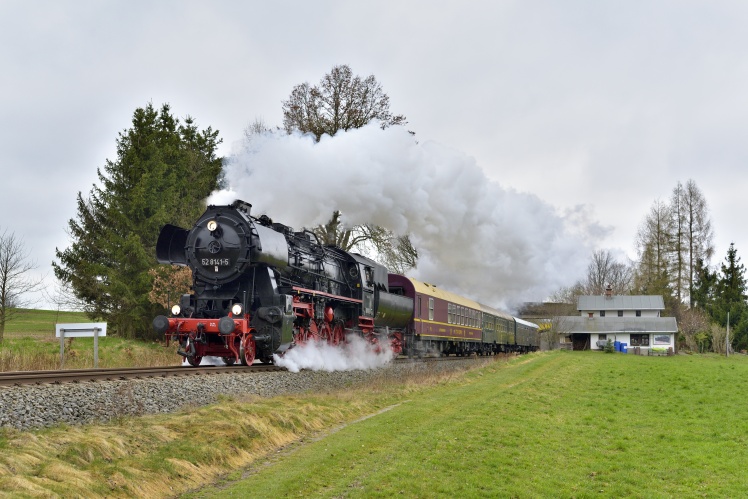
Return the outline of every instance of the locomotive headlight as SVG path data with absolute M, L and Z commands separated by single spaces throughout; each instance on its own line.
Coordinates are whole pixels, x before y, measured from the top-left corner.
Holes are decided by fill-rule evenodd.
M 216 230 L 218 226 L 216 221 L 214 220 L 210 220 L 207 224 L 207 229 L 211 232 L 215 231 Z
M 241 304 L 237 303 L 235 303 L 234 305 L 233 303 L 231 310 L 233 315 L 235 316 L 239 316 L 243 313 L 243 308 Z
M 177 304 L 175 304 L 171 309 L 172 315 L 174 315 L 175 316 L 180 314 L 181 312 L 181 307 Z

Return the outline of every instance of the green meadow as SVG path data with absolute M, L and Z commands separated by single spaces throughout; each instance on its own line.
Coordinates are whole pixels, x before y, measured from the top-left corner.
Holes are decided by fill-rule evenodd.
M 594 352 L 549 352 L 491 361 L 475 369 L 447 374 L 428 374 L 402 380 L 384 372 L 376 382 L 342 391 L 261 399 L 226 398 L 214 405 L 171 414 L 122 419 L 109 424 L 54 428 L 30 432 L 4 430 L 0 435 L 0 490 L 11 496 L 168 497 L 520 497 L 744 497 L 748 491 L 748 425 L 744 395 L 748 386 L 748 357 L 701 356 L 648 357 Z
M 458 380 L 403 397 L 390 410 L 348 426 L 324 438 L 300 446 L 282 458 L 248 469 L 245 478 L 203 491 L 194 497 L 504 497 L 744 497 L 748 492 L 748 476 L 744 469 L 748 456 L 748 423 L 745 398 L 748 387 L 748 358 L 741 356 L 728 358 L 695 356 L 654 357 L 586 352 L 558 352 L 533 355 L 479 369 Z
M 56 335 L 56 323 L 83 323 L 98 322 L 91 320 L 84 312 L 73 312 L 27 309 L 17 309 L 6 325 L 3 341 L 0 345 L 0 371 L 56 370 L 61 368 L 60 342 Z M 99 339 L 98 367 L 102 368 L 121 367 L 139 367 L 177 365 L 182 361 L 176 353 L 176 345 L 166 349 L 164 343 L 128 340 L 111 335 Z M 94 338 L 68 338 L 65 342 L 64 369 L 81 369 L 94 367 Z

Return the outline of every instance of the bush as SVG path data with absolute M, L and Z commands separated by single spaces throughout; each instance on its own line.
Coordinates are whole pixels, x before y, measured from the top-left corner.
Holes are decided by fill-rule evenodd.
M 612 340 L 608 339 L 606 344 L 603 349 L 605 353 L 615 353 L 615 348 L 614 344 Z

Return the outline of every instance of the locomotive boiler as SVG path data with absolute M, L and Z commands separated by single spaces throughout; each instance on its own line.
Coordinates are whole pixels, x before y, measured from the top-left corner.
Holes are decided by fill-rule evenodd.
M 388 292 L 388 269 L 370 259 L 335 247 L 322 245 L 313 232 L 306 230 L 297 231 L 283 224 L 275 223 L 267 216 L 253 217 L 249 203 L 238 200 L 227 206 L 209 206 L 190 230 L 166 224 L 162 229 L 155 247 L 159 263 L 189 266 L 193 275 L 192 293 L 183 295 L 172 309 L 171 317 L 159 316 L 153 320 L 154 329 L 179 343 L 179 353 L 193 366 L 199 365 L 204 356 L 220 356 L 227 363 L 252 364 L 256 358 L 266 363 L 272 362 L 272 354 L 281 354 L 291 346 L 309 341 L 325 341 L 333 345 L 344 342 L 347 334 L 359 334 L 378 348 L 390 348 L 396 355 L 402 351 L 404 332 L 412 316 L 414 304 L 412 298 Z

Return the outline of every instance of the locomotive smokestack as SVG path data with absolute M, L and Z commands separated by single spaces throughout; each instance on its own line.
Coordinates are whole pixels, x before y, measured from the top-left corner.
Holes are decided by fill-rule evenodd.
M 251 210 L 252 206 L 251 204 L 239 199 L 236 199 L 230 206 L 235 209 L 243 211 L 248 216 L 252 215 L 251 214 Z

